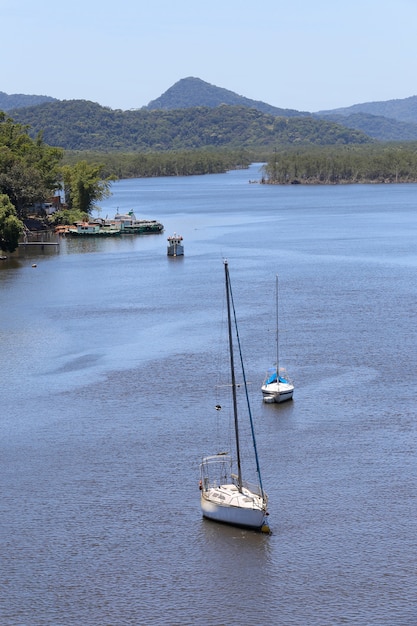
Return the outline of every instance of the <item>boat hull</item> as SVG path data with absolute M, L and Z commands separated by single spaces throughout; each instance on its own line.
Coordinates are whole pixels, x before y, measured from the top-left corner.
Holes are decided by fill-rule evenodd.
M 239 493 L 234 486 L 235 493 L 230 493 L 226 486 L 222 486 L 218 488 L 213 488 L 201 493 L 201 508 L 203 517 L 214 521 L 239 527 L 260 530 L 265 525 L 266 505 L 262 499 L 255 494 Z M 223 497 L 223 501 L 219 500 Z
M 270 384 L 265 384 L 261 387 L 265 403 L 266 402 L 271 402 L 271 396 L 274 402 L 281 403 L 293 399 L 294 386 L 289 383 L 272 383 Z
M 184 248 L 182 245 L 176 244 L 172 244 L 167 247 L 167 255 L 176 257 L 177 256 L 183 256 L 184 254 Z
M 122 228 L 122 232 L 126 234 L 148 234 L 163 233 L 163 225 L 157 222 L 143 222 L 138 222 L 131 225 L 124 225 Z

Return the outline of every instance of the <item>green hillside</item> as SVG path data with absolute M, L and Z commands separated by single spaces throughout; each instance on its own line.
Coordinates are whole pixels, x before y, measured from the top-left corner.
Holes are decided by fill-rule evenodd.
M 417 124 L 417 95 L 402 99 L 395 99 L 384 101 L 379 101 L 356 104 L 348 107 L 344 107 L 331 110 L 319 111 L 317 115 L 324 116 L 336 114 L 346 116 L 359 113 L 363 113 L 376 116 L 380 116 L 408 123 Z
M 206 146 L 208 142 L 197 135 L 194 140 L 190 135 L 185 142 L 184 136 L 174 137 L 169 128 L 172 118 L 159 117 L 158 122 L 164 129 L 165 138 L 160 142 L 154 127 L 155 117 L 138 119 L 138 112 L 172 112 L 185 109 L 216 109 L 224 105 L 255 110 L 267 115 L 282 118 L 310 118 L 336 123 L 349 129 L 358 131 L 377 141 L 386 142 L 397 141 L 415 141 L 417 136 L 417 96 L 382 102 L 370 102 L 332 110 L 325 110 L 314 113 L 273 106 L 264 102 L 247 98 L 194 77 L 188 77 L 178 81 L 161 95 L 142 108 L 125 112 L 102 108 L 107 114 L 107 122 L 103 119 L 103 123 L 95 127 L 84 120 L 77 119 L 76 111 L 68 111 L 83 102 L 85 108 L 90 108 L 96 123 L 98 114 L 94 107 L 101 106 L 83 101 L 59 101 L 48 96 L 34 96 L 19 94 L 10 95 L 0 92 L 0 110 L 10 112 L 17 118 L 25 119 L 33 128 L 38 127 L 36 119 L 38 114 L 49 121 L 50 111 L 16 113 L 24 107 L 42 106 L 46 102 L 63 104 L 62 111 L 69 114 L 74 123 L 74 128 L 63 128 L 62 134 L 58 126 L 66 124 L 53 119 L 54 127 L 50 134 L 59 137 L 59 145 L 69 144 L 77 149 L 133 150 L 162 149 L 178 149 L 177 145 L 186 149 Z M 223 137 L 223 147 L 234 147 L 242 144 L 226 130 L 228 135 Z M 269 147 L 271 137 L 260 128 L 259 145 Z M 296 141 L 317 144 L 317 137 L 306 137 L 304 128 Z M 254 145 L 254 136 L 241 138 L 245 147 Z M 114 128 L 119 126 L 123 133 L 121 137 L 110 138 Z M 143 138 L 143 145 L 138 146 L 134 136 L 139 132 Z M 323 143 L 329 142 L 327 129 L 321 126 L 320 131 L 324 130 Z M 214 131 L 215 146 L 219 146 L 219 134 L 215 127 Z M 347 138 L 335 137 L 330 142 L 345 143 Z M 193 125 L 197 124 L 200 133 L 201 123 L 191 115 Z M 294 139 L 283 136 L 282 141 L 291 143 Z M 84 136 L 87 126 L 91 135 L 88 139 Z M 171 136 L 166 146 L 173 144 L 175 148 L 165 146 L 167 135 Z M 273 141 L 281 141 L 278 135 Z M 59 118 L 57 111 L 52 115 Z M 256 135 L 259 130 L 252 128 Z M 51 131 L 44 126 L 46 133 Z M 357 141 L 358 135 L 351 140 Z M 213 122 L 208 118 L 208 125 Z
M 302 112 L 292 109 L 285 109 L 273 106 L 264 102 L 250 99 L 229 90 L 215 86 L 198 78 L 188 77 L 177 82 L 158 98 L 150 102 L 146 108 L 150 110 L 168 110 L 198 107 L 208 107 L 215 108 L 224 104 L 232 106 L 242 106 L 255 109 L 274 116 L 295 117 L 310 116 L 309 112 Z
M 334 114 L 329 114 L 321 118 L 330 121 L 337 123 L 352 129 L 360 130 L 370 137 L 382 142 L 417 141 L 417 124 L 399 121 L 391 118 L 359 112 L 350 115 Z
M 29 127 L 32 138 L 41 132 L 46 143 L 69 150 L 90 150 L 101 151 L 146 152 L 201 149 L 205 148 L 228 149 L 244 148 L 253 149 L 272 149 L 279 145 L 339 145 L 368 143 L 373 141 L 361 131 L 353 130 L 332 122 L 311 117 L 278 117 L 243 106 L 198 107 L 170 110 L 154 110 L 142 109 L 130 111 L 114 110 L 89 101 L 78 100 L 52 102 L 8 112 L 14 120 Z
M 8 112 L 10 110 L 24 107 L 35 106 L 41 104 L 45 102 L 49 102 L 56 101 L 56 99 L 48 96 L 38 95 L 12 94 L 7 94 L 4 92 L 0 91 L 0 111 Z
M 222 104 L 252 108 L 275 116 L 296 117 L 312 116 L 316 118 L 335 122 L 352 129 L 358 130 L 379 141 L 415 141 L 417 134 L 417 97 L 389 101 L 360 104 L 345 108 L 315 113 L 302 112 L 292 109 L 285 109 L 272 106 L 263 102 L 249 99 L 228 90 L 214 86 L 200 79 L 190 77 L 181 80 L 176 83 L 157 99 L 150 102 L 147 108 L 154 110 L 159 109 L 166 110 L 196 106 L 203 106 L 216 107 Z

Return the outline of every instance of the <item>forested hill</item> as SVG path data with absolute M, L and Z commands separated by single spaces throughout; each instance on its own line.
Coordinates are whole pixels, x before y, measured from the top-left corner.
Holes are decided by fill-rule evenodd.
M 147 108 L 152 110 L 159 109 L 166 110 L 199 106 L 217 107 L 222 104 L 254 108 L 262 112 L 277 116 L 292 117 L 312 116 L 316 118 L 335 122 L 352 129 L 358 130 L 380 141 L 415 141 L 417 137 L 417 97 L 389 101 L 360 104 L 345 108 L 315 113 L 279 108 L 263 102 L 249 99 L 233 92 L 208 83 L 198 78 L 189 77 L 182 79 L 176 83 L 158 98 L 150 102 Z
M 325 120 L 334 122 L 350 128 L 362 131 L 369 136 L 381 141 L 389 142 L 392 141 L 417 141 L 417 124 L 395 120 L 396 119 L 359 112 L 347 115 L 337 114 L 328 114 L 319 118 Z
M 215 108 L 224 104 L 232 106 L 243 106 L 249 108 L 253 108 L 265 113 L 277 116 L 292 117 L 297 117 L 310 116 L 311 114 L 307 112 L 302 112 L 292 109 L 285 109 L 273 106 L 264 102 L 250 99 L 229 90 L 215 86 L 198 78 L 188 77 L 178 81 L 158 98 L 150 102 L 146 108 L 150 110 L 168 110 L 198 107 L 202 106 Z
M 45 102 L 52 102 L 57 100 L 52 97 L 40 95 L 11 94 L 7 94 L 4 92 L 0 91 L 0 110 L 6 112 L 10 110 L 19 108 L 24 107 L 35 106 L 41 104 Z
M 417 136 L 417 96 L 402 99 L 356 104 L 349 107 L 320 111 L 312 113 L 273 106 L 264 102 L 248 98 L 226 89 L 218 87 L 195 77 L 188 77 L 178 81 L 160 96 L 141 109 L 135 109 L 148 112 L 175 111 L 179 109 L 210 108 L 217 108 L 223 105 L 253 109 L 272 116 L 290 118 L 310 118 L 319 119 L 339 124 L 352 130 L 356 130 L 378 141 L 386 142 L 397 141 L 415 141 Z M 34 96 L 19 94 L 10 95 L 0 92 L 0 110 L 13 113 L 18 109 L 40 105 L 49 102 L 58 102 L 62 104 L 75 101 L 59 101 L 48 96 Z M 97 141 L 101 141 L 102 129 L 98 129 Z M 37 118 L 30 112 L 21 116 Z M 35 122 L 29 119 L 28 123 L 35 126 Z M 81 128 L 85 122 L 76 122 Z M 327 142 L 329 137 L 324 137 L 322 142 Z M 298 140 L 304 141 L 304 134 L 302 131 L 303 138 Z M 127 143 L 124 137 L 123 144 Z M 197 141 L 200 147 L 201 142 Z M 269 145 L 267 140 L 265 145 Z
M 360 113 L 388 118 L 407 123 L 417 124 L 417 95 L 402 99 L 394 99 L 383 101 L 368 102 L 330 110 L 323 110 L 316 113 L 321 117 L 332 115 L 348 116 Z
M 279 145 L 331 145 L 360 144 L 372 142 L 363 132 L 347 128 L 335 123 L 311 117 L 278 117 L 242 106 L 198 107 L 165 111 L 141 109 L 128 111 L 114 110 L 89 101 L 79 100 L 69 100 L 42 104 L 38 106 L 12 110 L 8 113 L 15 121 L 30 127 L 30 133 L 33 138 L 41 132 L 45 142 L 49 145 L 71 150 L 122 151 L 140 151 L 145 152 L 199 149 L 210 147 L 235 149 L 240 148 L 272 149 Z
M 343 124 L 350 128 L 361 130 L 370 136 L 382 141 L 415 141 L 417 137 L 417 96 L 412 96 L 408 98 L 358 104 L 347 107 L 317 112 L 313 116 Z

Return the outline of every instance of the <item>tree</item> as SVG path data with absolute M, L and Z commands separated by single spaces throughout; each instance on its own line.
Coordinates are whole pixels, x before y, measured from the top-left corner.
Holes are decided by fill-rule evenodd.
M 63 150 L 45 145 L 41 133 L 34 141 L 28 134 L 28 128 L 16 123 L 10 118 L 6 117 L 5 113 L 0 112 L 0 194 L 6 194 L 10 199 L 16 210 L 19 217 L 23 216 L 29 206 L 35 203 L 44 201 L 59 186 L 58 163 L 62 160 Z
M 23 222 L 17 217 L 15 208 L 6 194 L 0 194 L 0 250 L 11 252 L 15 251 L 18 246 L 19 239 L 23 232 L 24 228 Z
M 96 207 L 96 202 L 110 196 L 110 182 L 116 178 L 112 176 L 103 179 L 101 175 L 104 168 L 104 165 L 90 165 L 84 160 L 78 162 L 72 166 L 64 165 L 61 169 L 65 192 L 66 200 L 69 209 L 73 209 L 84 213 L 91 214 L 92 210 Z

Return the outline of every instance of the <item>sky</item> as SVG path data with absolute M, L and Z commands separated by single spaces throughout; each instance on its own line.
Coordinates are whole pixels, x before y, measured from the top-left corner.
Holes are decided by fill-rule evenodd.
M 47 0 L 0 0 L 0 20 L 2 36 L 2 60 L 0 68 L 0 92 L 45 95 L 62 100 L 84 99 L 115 109 L 138 109 L 159 97 L 180 79 L 192 76 L 251 99 L 262 101 L 274 106 L 312 112 L 363 103 L 406 98 L 417 94 L 417 35 L 417 0 L 264 0 L 259 4 L 252 0 L 212 0 L 205 2 L 194 0 L 75 0 L 68 2 Z

